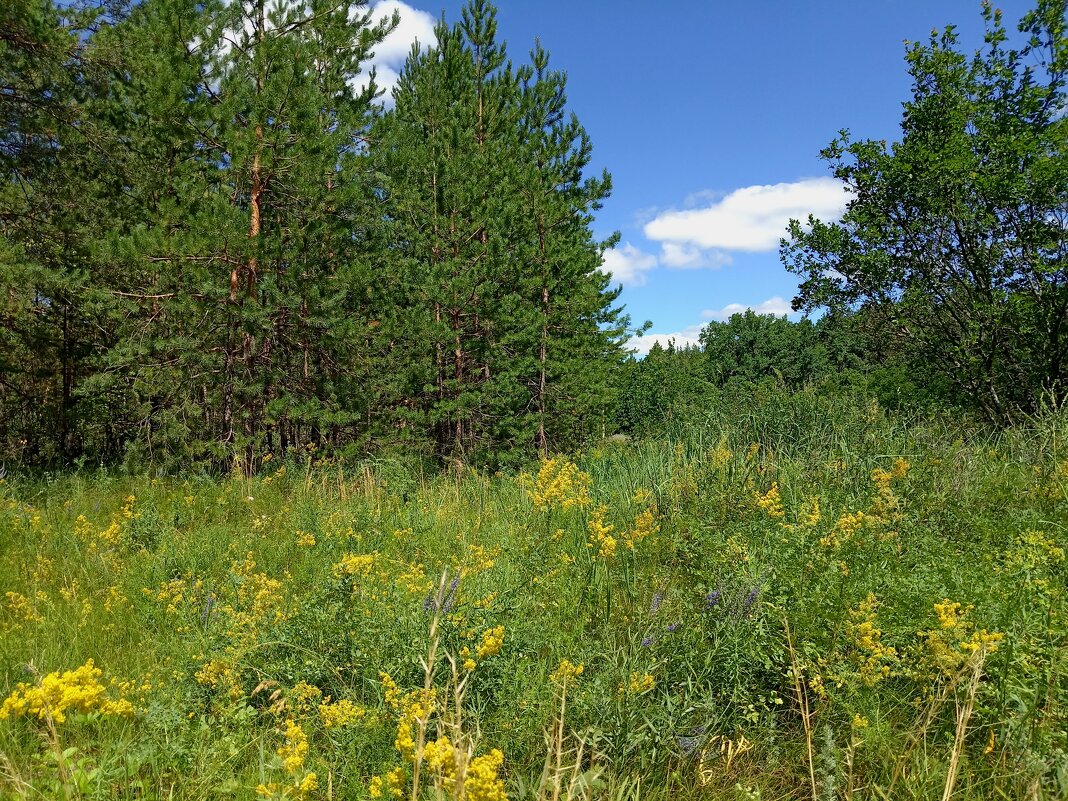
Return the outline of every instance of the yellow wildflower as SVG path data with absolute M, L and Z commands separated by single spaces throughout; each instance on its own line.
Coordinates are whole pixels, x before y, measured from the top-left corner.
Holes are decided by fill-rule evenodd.
M 577 679 L 577 677 L 583 673 L 584 667 L 583 663 L 574 664 L 567 659 L 563 659 L 556 670 L 550 675 L 550 681 L 560 685 L 564 685 Z
M 784 517 L 785 513 L 779 489 L 777 482 L 773 482 L 769 490 L 762 495 L 757 493 L 754 499 L 757 507 L 772 519 L 780 519 Z
M 589 544 L 593 547 L 598 549 L 598 553 L 602 558 L 609 559 L 615 554 L 617 543 L 616 539 L 611 535 L 614 530 L 614 525 L 605 523 L 604 519 L 608 509 L 604 506 L 599 506 L 590 516 L 587 526 L 589 533 Z
M 109 699 L 105 686 L 100 682 L 102 672 L 90 658 L 84 665 L 71 671 L 53 672 L 43 677 L 34 685 L 20 682 L 0 707 L 0 720 L 16 716 L 32 716 L 43 720 L 50 719 L 56 723 L 64 723 L 68 712 L 72 710 L 84 713 L 96 712 L 105 716 L 122 716 L 134 714 L 135 709 L 127 699 Z
M 629 682 L 625 687 L 621 686 L 620 692 L 628 691 L 633 695 L 639 695 L 651 691 L 655 686 L 655 679 L 651 674 L 647 673 L 632 672 L 630 676 Z
M 308 740 L 300 725 L 291 718 L 286 720 L 285 743 L 277 749 L 277 754 L 282 761 L 283 768 L 288 773 L 292 774 L 302 769 L 308 752 Z
M 322 694 L 320 689 L 303 681 L 294 685 L 288 694 L 288 697 L 293 703 L 294 708 L 299 712 L 306 712 Z
M 394 797 L 399 799 L 403 796 L 403 792 L 405 781 L 405 775 L 403 767 L 397 767 L 388 772 L 386 777 L 386 781 L 390 794 Z
M 464 789 L 468 801 L 507 801 L 503 781 L 498 775 L 499 769 L 503 762 L 503 753 L 498 749 L 492 749 L 490 753 L 476 757 L 468 764 L 464 784 Z
M 883 644 L 881 640 L 881 631 L 876 625 L 876 613 L 878 602 L 874 594 L 870 593 L 866 599 L 854 610 L 850 610 L 846 629 L 848 638 L 854 650 L 853 659 L 857 665 L 861 680 L 869 687 L 890 675 L 891 667 L 897 656 L 895 649 Z
M 968 618 L 973 607 L 964 607 L 958 602 L 945 599 L 941 602 L 933 604 L 939 625 L 937 629 L 924 632 L 930 660 L 934 667 L 948 675 L 960 669 L 969 657 L 978 653 L 984 655 L 996 651 L 1004 636 L 1001 632 L 989 632 L 984 629 L 976 630 L 973 624 Z
M 821 538 L 820 543 L 823 547 L 835 548 L 853 540 L 858 532 L 870 523 L 869 518 L 864 512 L 859 511 L 855 513 L 843 513 L 836 522 L 830 533 Z
M 8 602 L 7 605 L 12 616 L 17 620 L 21 620 L 27 622 L 43 622 L 43 617 L 36 610 L 34 604 L 25 596 L 17 592 L 10 591 L 5 593 Z
M 482 636 L 482 640 L 476 652 L 479 659 L 484 659 L 499 653 L 503 644 L 505 630 L 503 625 L 485 631 Z
M 351 725 L 363 719 L 366 714 L 366 709 L 346 699 L 340 699 L 332 704 L 329 695 L 319 707 L 320 716 L 325 729 L 339 728 Z
M 659 530 L 659 524 L 657 520 L 655 507 L 649 507 L 641 512 L 636 516 L 633 528 L 624 535 L 626 543 L 628 549 L 632 550 L 644 540 L 655 535 Z
M 428 742 L 424 747 L 423 756 L 423 762 L 431 769 L 441 774 L 447 778 L 455 776 L 456 760 L 456 753 L 453 745 L 447 736 L 442 736 L 436 740 Z
M 370 779 L 368 790 L 369 796 L 373 799 L 377 799 L 383 797 L 383 780 L 381 776 L 375 775 Z
M 402 694 L 399 687 L 387 672 L 379 671 L 379 678 L 383 688 L 385 701 L 389 706 L 395 710 L 400 710 L 402 702 Z
M 721 439 L 713 451 L 710 456 L 710 461 L 713 468 L 717 469 L 721 468 L 725 465 L 733 458 L 733 454 L 727 446 L 725 440 Z
M 345 554 L 339 562 L 333 565 L 332 571 L 335 578 L 339 578 L 359 576 L 368 576 L 373 568 L 378 557 L 378 552 L 368 554 Z
M 529 496 L 537 510 L 549 510 L 558 506 L 563 509 L 586 506 L 590 503 L 589 492 L 591 481 L 589 474 L 582 471 L 572 462 L 563 457 L 555 457 L 547 460 L 543 459 L 532 488 L 529 491 Z

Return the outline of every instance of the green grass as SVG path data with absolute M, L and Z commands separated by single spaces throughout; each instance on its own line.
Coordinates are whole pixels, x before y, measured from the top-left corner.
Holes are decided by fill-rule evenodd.
M 1068 470 L 1062 443 L 1067 419 L 1056 415 L 998 435 L 953 423 L 892 418 L 870 405 L 770 393 L 709 411 L 658 441 L 606 444 L 572 458 L 590 477 L 590 504 L 539 510 L 530 498 L 537 477 L 451 472 L 429 477 L 389 459 L 347 466 L 296 459 L 250 479 L 128 477 L 103 473 L 9 478 L 0 487 L 0 594 L 0 639 L 0 694 L 94 659 L 113 698 L 123 694 L 137 707 L 135 715 L 70 714 L 62 724 L 15 714 L 0 722 L 0 798 L 252 799 L 261 783 L 296 798 L 295 782 L 315 771 L 318 785 L 307 798 L 366 799 L 372 779 L 406 763 L 394 747 L 399 713 L 385 703 L 382 670 L 406 693 L 424 686 L 428 648 L 437 646 L 429 677 L 441 702 L 427 724 L 428 741 L 447 730 L 474 755 L 503 751 L 499 775 L 512 799 L 546 794 L 545 756 L 583 754 L 570 796 L 598 798 L 930 799 L 950 791 L 953 799 L 1054 799 L 1068 796 L 1065 564 Z M 287 774 L 280 756 L 287 719 L 299 724 L 309 743 L 302 765 Z M 367 710 L 353 725 L 326 729 L 317 707 L 328 696 Z M 559 722 L 560 688 L 549 678 L 562 659 L 584 664 Z M 504 646 L 464 675 L 462 649 L 472 654 L 495 626 L 504 626 Z M 600 505 L 617 547 L 608 559 L 589 540 L 588 522 Z M 654 507 L 660 531 L 628 549 L 637 515 Z M 374 563 L 345 576 L 342 557 L 370 554 Z M 984 630 L 1004 635 L 994 648 L 969 650 Z M 757 503 L 775 484 L 785 516 Z M 941 623 L 934 605 L 948 599 L 963 607 Z M 868 518 L 853 532 L 838 521 L 859 511 Z M 423 786 L 434 795 L 433 770 L 423 767 Z M 819 522 L 800 518 L 819 501 Z M 447 706 L 460 690 L 462 715 Z

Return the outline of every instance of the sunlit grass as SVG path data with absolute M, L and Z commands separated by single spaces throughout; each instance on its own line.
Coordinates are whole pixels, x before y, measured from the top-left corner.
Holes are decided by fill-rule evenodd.
M 0 725 L 0 795 L 17 798 L 355 798 L 401 796 L 644 798 L 1059 798 L 1066 792 L 1064 547 L 1068 482 L 1061 417 L 993 437 L 940 423 L 891 419 L 871 405 L 840 408 L 800 395 L 756 399 L 743 415 L 717 409 L 662 442 L 610 443 L 512 475 L 453 471 L 430 477 L 391 460 L 345 466 L 301 457 L 250 478 L 152 478 L 85 474 L 6 480 L 0 495 L 0 690 L 5 698 L 35 691 L 49 674 L 95 664 L 112 701 L 126 700 L 135 708 L 72 706 L 62 721 L 9 706 Z M 384 673 L 413 704 L 434 696 L 424 709 L 392 698 Z M 569 673 L 565 702 L 559 672 L 564 661 L 583 670 Z M 484 775 L 463 790 L 465 765 Z

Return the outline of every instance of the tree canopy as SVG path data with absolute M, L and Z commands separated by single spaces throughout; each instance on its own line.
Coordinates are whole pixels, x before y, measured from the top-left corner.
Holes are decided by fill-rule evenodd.
M 852 197 L 840 222 L 794 221 L 780 250 L 784 264 L 803 279 L 794 307 L 800 310 L 828 309 L 833 315 L 862 310 L 881 321 L 881 332 L 956 387 L 960 397 L 976 405 L 988 419 L 1000 423 L 1037 409 L 1046 397 L 1061 401 L 1068 392 L 1068 151 L 1065 82 L 1068 71 L 1065 0 L 1043 0 L 1019 22 L 1020 45 L 1012 45 L 1000 13 L 988 3 L 982 7 L 987 27 L 984 47 L 970 56 L 961 50 L 953 26 L 909 47 L 906 60 L 913 83 L 911 99 L 904 104 L 900 142 L 856 140 L 845 130 L 821 153 Z

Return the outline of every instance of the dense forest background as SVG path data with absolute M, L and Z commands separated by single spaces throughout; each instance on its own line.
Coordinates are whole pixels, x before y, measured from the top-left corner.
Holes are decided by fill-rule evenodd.
M 609 174 L 589 175 L 591 141 L 567 102 L 565 77 L 538 42 L 518 65 L 496 38 L 495 9 L 485 0 L 472 0 L 457 23 L 439 22 L 434 42 L 412 50 L 390 103 L 381 107 L 368 59 L 395 21 L 375 22 L 364 3 L 333 0 L 160 0 L 57 3 L 52 0 L 13 0 L 0 16 L 0 462 L 41 466 L 94 463 L 255 469 L 264 458 L 296 451 L 380 452 L 389 449 L 497 467 L 615 433 L 654 434 L 677 418 L 697 414 L 725 392 L 743 398 L 760 386 L 867 395 L 892 408 L 953 410 L 999 426 L 1063 401 L 1068 343 L 1068 161 L 1065 157 L 1065 3 L 1043 0 L 1021 23 L 1014 47 L 997 11 L 986 5 L 987 41 L 974 55 L 960 50 L 952 27 L 907 50 L 914 95 L 905 106 L 899 143 L 854 140 L 843 130 L 822 155 L 852 194 L 849 210 L 838 223 L 799 221 L 783 234 L 782 262 L 803 280 L 794 308 L 814 315 L 798 322 L 747 313 L 707 326 L 696 349 L 660 348 L 637 361 L 625 345 L 634 330 L 601 263 L 608 246 L 592 234 L 593 216 L 612 188 Z

